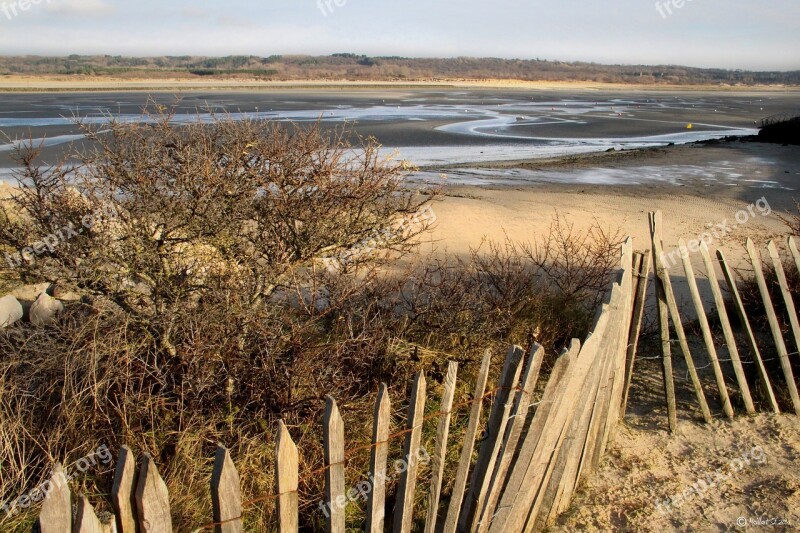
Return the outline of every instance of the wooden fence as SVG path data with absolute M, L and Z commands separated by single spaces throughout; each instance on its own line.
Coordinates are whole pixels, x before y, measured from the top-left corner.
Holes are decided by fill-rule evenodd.
M 690 257 L 692 251 L 683 240 L 679 240 L 677 250 L 665 256 L 661 230 L 663 224 L 661 212 L 652 212 L 649 217 L 661 338 L 664 386 L 670 431 L 675 431 L 678 424 L 672 363 L 672 343 L 670 329 L 672 323 L 703 419 L 709 423 L 713 418 L 685 331 L 667 264 L 669 258 L 680 257 L 692 302 L 715 383 L 721 411 L 726 418 L 732 419 L 735 415 L 730 392 L 738 388 L 746 414 L 756 413 L 751 387 L 744 370 L 742 357 L 735 337 L 717 273 L 718 266 L 744 334 L 746 349 L 751 355 L 749 363 L 755 365 L 757 380 L 754 385 L 760 389 L 771 412 L 780 413 L 780 408 L 771 379 L 737 285 L 736 276 L 723 251 L 718 249 L 714 260 L 705 242 L 699 242 L 696 247 L 702 259 L 714 304 L 725 342 L 719 349 L 716 345 Z M 800 416 L 800 400 L 790 358 L 800 354 L 800 323 L 778 247 L 772 240 L 766 246 L 788 321 L 787 328 L 779 321 L 780 308 L 777 312 L 765 274 L 761 252 L 749 238 L 745 245 L 759 293 L 781 369 L 782 384 L 788 393 L 794 413 Z M 786 252 L 800 275 L 800 255 L 794 236 L 786 239 Z M 784 339 L 783 329 L 790 331 L 796 351 L 790 354 Z M 723 363 L 731 363 L 736 385 L 726 380 Z M 634 349 L 627 360 L 632 369 L 636 353 Z M 724 349 L 729 357 L 723 360 L 717 353 Z
M 622 245 L 621 270 L 584 343 L 574 340 L 557 360 L 539 399 L 533 402 L 545 350 L 537 344 L 527 354 L 517 345 L 509 350 L 496 388 L 486 394 L 491 354 L 485 353 L 475 384 L 468 424 L 456 472 L 443 472 L 458 364 L 450 362 L 446 376 L 431 464 L 424 532 L 453 531 L 504 532 L 539 530 L 567 508 L 581 480 L 595 471 L 620 419 L 632 368 L 628 338 L 639 329 L 644 293 L 638 274 L 642 268 L 642 256 L 637 254 L 635 265 L 631 239 Z M 128 447 L 121 448 L 111 496 L 115 523 L 101 524 L 86 496 L 78 496 L 74 517 L 70 491 L 63 473 L 57 468 L 42 506 L 38 524 L 43 533 L 73 531 L 77 532 L 166 533 L 173 531 L 168 491 L 151 456 L 145 455 L 138 460 Z M 421 373 L 415 379 L 409 403 L 402 460 L 405 467 L 400 478 L 390 525 L 386 512 L 386 486 L 388 454 L 390 399 L 385 386 L 381 386 L 375 405 L 365 531 L 407 533 L 421 516 L 413 516 L 426 392 L 425 376 Z M 328 397 L 323 417 L 326 531 L 337 533 L 345 531 L 346 482 L 345 475 L 344 425 L 335 400 Z M 227 449 L 219 445 L 210 482 L 214 521 L 197 529 L 229 533 L 243 532 L 245 514 L 238 473 Z M 273 499 L 277 506 L 275 529 L 283 533 L 298 531 L 298 450 L 287 427 L 281 421 L 276 435 L 275 493 L 257 500 Z M 493 395 L 491 409 L 473 465 L 483 400 Z M 444 475 L 456 477 L 446 506 L 441 494 Z
M 703 419 L 710 421 L 713 416 L 690 349 L 664 253 L 661 213 L 650 213 L 651 249 L 634 255 L 630 238 L 622 246 L 620 272 L 584 343 L 576 340 L 559 356 L 544 387 L 537 387 L 545 349 L 535 344 L 527 355 L 519 346 L 510 347 L 496 387 L 487 393 L 491 353 L 485 353 L 474 388 L 468 423 L 455 473 L 443 471 L 458 368 L 452 361 L 448 367 L 438 420 L 423 529 L 425 533 L 538 531 L 555 520 L 568 507 L 581 480 L 594 473 L 625 412 L 634 368 L 652 263 L 658 310 L 668 428 L 676 430 L 677 418 L 672 361 L 672 324 Z M 427 396 L 425 376 L 420 372 L 413 384 L 405 430 L 390 436 L 390 399 L 385 385 L 380 386 L 375 405 L 368 480 L 349 480 L 367 497 L 365 531 L 407 533 L 423 517 L 414 515 L 420 444 Z M 87 498 L 79 495 L 73 516 L 72 497 L 63 472 L 57 467 L 42 506 L 38 525 L 42 532 L 172 532 L 169 494 L 152 458 L 144 454 L 138 461 L 129 447 L 120 450 L 111 498 L 115 514 L 112 524 L 101 524 Z M 730 363 L 745 411 L 753 414 L 756 408 L 716 272 L 719 267 L 742 327 L 760 388 L 771 411 L 780 412 L 776 395 L 732 271 L 720 249 L 714 262 L 705 243 L 699 246 L 729 358 L 720 359 L 688 253 L 679 254 L 716 385 L 722 414 L 731 419 L 735 413 L 722 363 Z M 323 419 L 326 530 L 335 533 L 345 532 L 345 507 L 354 489 L 346 490 L 344 437 L 346 430 L 334 398 L 328 398 Z M 275 492 L 251 501 L 272 501 L 276 504 L 276 530 L 285 533 L 298 531 L 299 452 L 287 427 L 280 421 L 275 442 Z M 194 531 L 243 532 L 245 507 L 242 500 L 238 473 L 226 447 L 219 445 L 210 482 L 214 520 Z M 783 332 L 764 273 L 760 252 L 749 239 L 746 244 L 794 413 L 800 414 L 800 401 Z M 800 324 L 777 247 L 772 241 L 767 247 L 788 319 L 795 349 L 800 353 Z M 387 477 L 390 437 L 405 436 L 400 477 L 390 524 L 386 513 Z M 483 400 L 493 396 L 491 409 L 473 465 Z M 785 245 L 800 274 L 800 253 L 793 237 Z M 455 477 L 449 499 L 441 498 L 444 475 Z M 533 391 L 544 388 L 536 402 Z

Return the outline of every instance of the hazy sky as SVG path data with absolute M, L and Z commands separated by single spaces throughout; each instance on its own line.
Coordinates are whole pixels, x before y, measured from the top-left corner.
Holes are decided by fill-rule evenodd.
M 553 0 L 546 2 L 532 0 L 233 0 L 206 1 L 194 0 L 37 0 L 0 0 L 0 54 L 40 54 L 101 53 L 130 55 L 327 54 L 341 51 L 372 55 L 437 56 L 485 56 L 593 61 L 607 63 L 683 64 L 694 66 L 757 69 L 800 69 L 800 2 L 794 0 L 661 0 L 661 13 L 653 0 Z

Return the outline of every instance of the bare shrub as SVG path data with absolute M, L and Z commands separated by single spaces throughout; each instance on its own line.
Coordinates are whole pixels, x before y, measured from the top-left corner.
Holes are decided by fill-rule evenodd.
M 429 198 L 403 189 L 404 165 L 389 165 L 379 154 L 376 141 L 367 139 L 356 151 L 345 139 L 349 131 L 340 129 L 327 137 L 317 128 L 286 127 L 263 121 L 216 118 L 209 124 L 176 125 L 171 115 L 149 115 L 151 123 L 133 124 L 113 120 L 100 131 L 97 126 L 83 125 L 88 137 L 95 141 L 95 149 L 72 155 L 70 161 L 43 171 L 37 162 L 39 151 L 28 144 L 17 155 L 24 168 L 11 208 L 0 209 L 0 244 L 18 253 L 21 280 L 54 281 L 111 301 L 142 323 L 170 356 L 176 356 L 174 330 L 186 310 L 211 293 L 235 292 L 238 304 L 263 305 L 290 277 L 325 256 L 360 247 L 376 233 L 389 236 L 373 246 L 379 251 L 409 252 L 414 235 L 425 230 L 425 224 L 398 232 L 390 230 L 398 221 L 417 212 Z M 39 241 L 46 244 L 32 253 L 22 253 Z
M 442 338 L 449 338 L 451 348 L 483 346 L 489 341 L 501 343 L 538 341 L 555 354 L 572 338 L 582 336 L 587 332 L 596 309 L 605 295 L 611 281 L 611 274 L 619 265 L 619 248 L 622 241 L 619 229 L 605 229 L 596 223 L 581 231 L 556 213 L 548 233 L 529 243 L 519 243 L 506 239 L 503 243 L 487 242 L 473 250 L 469 259 L 448 259 L 428 262 L 420 267 L 397 292 L 402 295 L 407 311 L 406 331 L 416 331 L 419 336 L 435 330 Z

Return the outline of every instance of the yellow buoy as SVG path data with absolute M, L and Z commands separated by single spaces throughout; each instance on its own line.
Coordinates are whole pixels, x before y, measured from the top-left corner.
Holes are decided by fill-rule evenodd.
M 694 124 L 691 123 L 687 124 L 687 129 L 693 129 L 693 125 Z

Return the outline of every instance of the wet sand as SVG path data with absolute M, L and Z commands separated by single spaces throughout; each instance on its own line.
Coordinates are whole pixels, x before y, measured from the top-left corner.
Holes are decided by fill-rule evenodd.
M 5 93 L 0 100 L 0 133 L 11 139 L 50 139 L 42 155 L 52 162 L 65 148 L 57 144 L 81 132 L 73 123 L 73 116 L 102 123 L 110 114 L 129 120 L 141 120 L 141 109 L 149 101 L 168 106 L 175 104 L 180 120 L 191 120 L 199 113 L 231 113 L 244 116 L 309 123 L 320 121 L 323 128 L 341 127 L 347 121 L 359 136 L 372 137 L 390 150 L 395 148 L 418 165 L 552 156 L 616 148 L 687 142 L 715 136 L 750 134 L 762 117 L 795 109 L 800 98 L 800 90 L 735 92 L 699 90 L 590 89 L 585 87 L 551 88 L 441 88 L 424 86 L 404 88 L 316 88 L 300 90 L 221 91 Z M 0 140 L 0 167 L 11 167 L 10 142 Z

